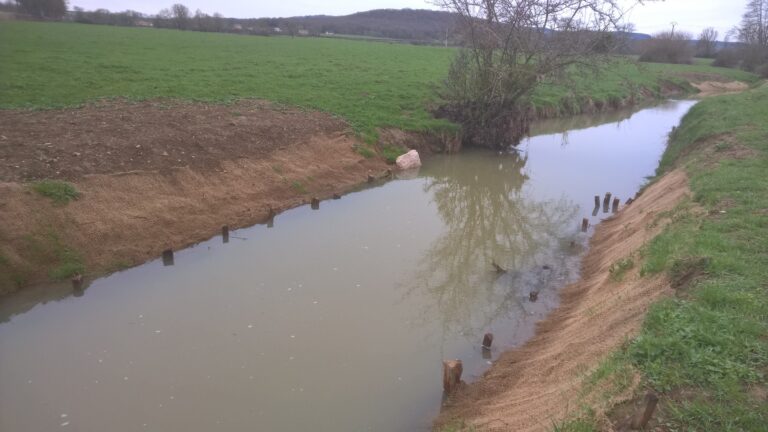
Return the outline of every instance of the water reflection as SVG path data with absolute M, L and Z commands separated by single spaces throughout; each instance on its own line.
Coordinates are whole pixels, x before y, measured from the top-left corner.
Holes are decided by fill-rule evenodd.
M 523 185 L 528 179 L 524 171 L 528 157 L 514 153 L 501 157 L 491 152 L 469 151 L 458 157 L 444 157 L 432 162 L 422 173 L 427 179 L 424 189 L 434 202 L 445 228 L 444 232 L 430 247 L 418 263 L 415 273 L 402 283 L 404 302 L 417 295 L 428 298 L 415 321 L 424 324 L 437 320 L 445 333 L 476 334 L 502 316 L 512 315 L 525 309 L 533 291 L 536 298 L 551 277 L 553 261 L 557 261 L 562 241 L 571 231 L 578 207 L 568 199 L 537 201 L 523 192 Z M 499 274 L 494 268 L 496 262 L 507 274 Z

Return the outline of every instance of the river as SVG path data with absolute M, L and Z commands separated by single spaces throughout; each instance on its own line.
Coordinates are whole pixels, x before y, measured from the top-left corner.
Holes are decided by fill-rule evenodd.
M 280 213 L 271 226 L 259 225 L 231 232 L 227 244 L 218 236 L 175 254 L 173 266 L 158 260 L 93 281 L 84 292 L 73 293 L 69 284 L 31 288 L 0 302 L 0 430 L 9 432 L 68 431 L 402 431 L 427 430 L 441 403 L 441 361 L 455 358 L 463 360 L 465 381 L 480 375 L 502 350 L 521 344 L 533 334 L 536 322 L 557 306 L 559 289 L 578 278 L 579 263 L 590 234 L 580 232 L 582 217 L 594 223 L 611 215 L 600 209 L 593 215 L 594 196 L 610 192 L 623 202 L 634 195 L 655 170 L 670 131 L 695 102 L 672 101 L 638 111 L 540 122 L 516 151 L 505 154 L 476 150 L 430 158 L 420 170 L 320 204 L 318 210 L 305 206 Z M 484 356 L 479 344 L 487 331 L 496 335 L 490 357 Z M 508 270 L 497 274 L 492 262 Z

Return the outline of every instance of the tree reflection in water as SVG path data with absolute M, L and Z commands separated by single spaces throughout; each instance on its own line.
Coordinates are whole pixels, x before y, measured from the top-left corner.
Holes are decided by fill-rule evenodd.
M 568 270 L 566 249 L 573 236 L 577 206 L 566 199 L 538 201 L 524 192 L 523 185 L 528 179 L 524 172 L 527 157 L 516 154 L 501 156 L 488 152 L 466 152 L 458 156 L 439 158 L 430 162 L 421 173 L 428 179 L 424 189 L 430 193 L 445 225 L 445 232 L 434 242 L 418 264 L 418 270 L 402 284 L 404 301 L 413 296 L 427 296 L 426 306 L 414 320 L 418 326 L 438 320 L 445 335 L 457 332 L 468 335 L 484 329 L 500 316 L 530 315 L 528 295 L 532 289 L 546 294 Z M 493 270 L 492 261 L 508 270 L 507 274 L 499 275 Z M 555 301 L 556 295 L 544 295 L 544 300 Z

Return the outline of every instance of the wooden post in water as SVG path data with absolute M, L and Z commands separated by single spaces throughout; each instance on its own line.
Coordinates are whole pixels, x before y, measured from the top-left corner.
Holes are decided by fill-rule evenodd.
M 172 249 L 168 249 L 164 251 L 163 250 L 162 255 L 163 265 L 166 266 L 173 266 L 174 264 L 174 253 Z
M 617 196 L 616 198 L 614 198 L 612 206 L 612 213 L 617 213 L 620 204 L 620 200 Z
M 274 225 L 275 211 L 270 205 L 268 208 L 267 223 L 267 227 L 271 229 Z
M 494 337 L 492 333 L 486 333 L 483 338 L 482 344 L 482 348 L 485 349 L 490 349 L 493 341 Z
M 375 179 L 375 177 L 371 174 L 369 173 L 367 177 L 367 179 L 368 183 L 372 183 Z
M 335 200 L 341 199 L 341 195 L 337 193 L 334 193 L 332 198 Z
M 625 203 L 625 206 L 627 206 L 633 203 L 634 201 L 634 199 L 633 198 L 629 198 Z
M 650 420 L 653 414 L 655 409 L 658 402 L 658 397 L 654 393 L 650 392 L 645 396 L 645 408 L 642 413 L 638 412 L 635 416 L 630 427 L 635 430 L 644 429 Z
M 83 287 L 83 276 L 79 273 L 74 273 L 76 274 L 72 276 L 71 281 L 73 289 L 73 290 L 77 291 L 81 291 Z
M 229 227 L 226 225 L 222 227 L 222 239 L 223 243 L 228 243 L 229 241 Z
M 491 352 L 491 347 L 493 340 L 493 333 L 486 333 L 483 338 L 481 350 L 483 359 L 492 359 Z
M 462 361 L 457 359 L 458 360 L 449 360 L 443 362 L 443 388 L 445 394 L 449 395 L 455 392 L 458 388 L 461 382 L 461 377 L 463 370 L 463 366 Z
M 318 210 L 320 205 L 320 202 L 318 198 L 314 197 L 311 200 L 311 208 L 314 210 Z
M 583 218 L 582 225 L 582 232 L 587 232 L 589 225 L 589 219 L 585 218 Z
M 597 194 L 594 198 L 595 204 L 595 208 L 599 208 L 600 206 L 600 198 Z
M 610 206 L 612 194 L 611 192 L 607 192 L 605 195 L 603 202 L 603 206 L 606 207 Z

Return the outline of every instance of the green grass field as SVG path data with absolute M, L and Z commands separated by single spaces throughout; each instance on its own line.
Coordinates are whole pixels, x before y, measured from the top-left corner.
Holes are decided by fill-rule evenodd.
M 435 90 L 447 72 L 454 50 L 449 48 L 322 38 L 261 37 L 153 29 L 128 28 L 60 23 L 0 22 L 0 108 L 46 108 L 72 106 L 100 98 L 124 97 L 129 99 L 178 98 L 222 103 L 241 98 L 257 98 L 330 112 L 346 119 L 359 134 L 373 138 L 377 128 L 388 126 L 409 130 L 422 131 L 450 127 L 446 122 L 432 118 L 426 108 L 435 101 Z M 593 72 L 574 73 L 568 83 L 542 86 L 532 100 L 537 107 L 565 113 L 574 111 L 573 106 L 586 98 L 604 101 L 624 99 L 642 88 L 658 91 L 660 78 L 675 72 L 705 68 L 706 72 L 723 74 L 747 81 L 753 79 L 748 73 L 705 66 L 639 65 L 631 61 L 619 61 L 596 76 Z
M 693 107 L 672 137 L 659 169 L 660 174 L 676 166 L 685 166 L 691 177 L 693 201 L 681 204 L 672 214 L 673 223 L 648 245 L 643 254 L 642 270 L 646 275 L 666 272 L 674 281 L 692 270 L 700 275 L 691 284 L 678 289 L 678 295 L 654 305 L 646 318 L 642 333 L 602 365 L 586 382 L 587 387 L 609 388 L 617 383 L 629 383 L 632 369 L 640 371 L 645 385 L 661 393 L 661 418 L 667 431 L 765 431 L 768 424 L 768 265 L 768 126 L 768 85 L 741 94 L 710 98 Z M 586 415 L 559 428 L 572 431 L 601 430 L 587 411 Z M 694 206 L 703 207 L 704 212 L 694 210 Z M 606 385 L 594 386 L 603 379 Z

